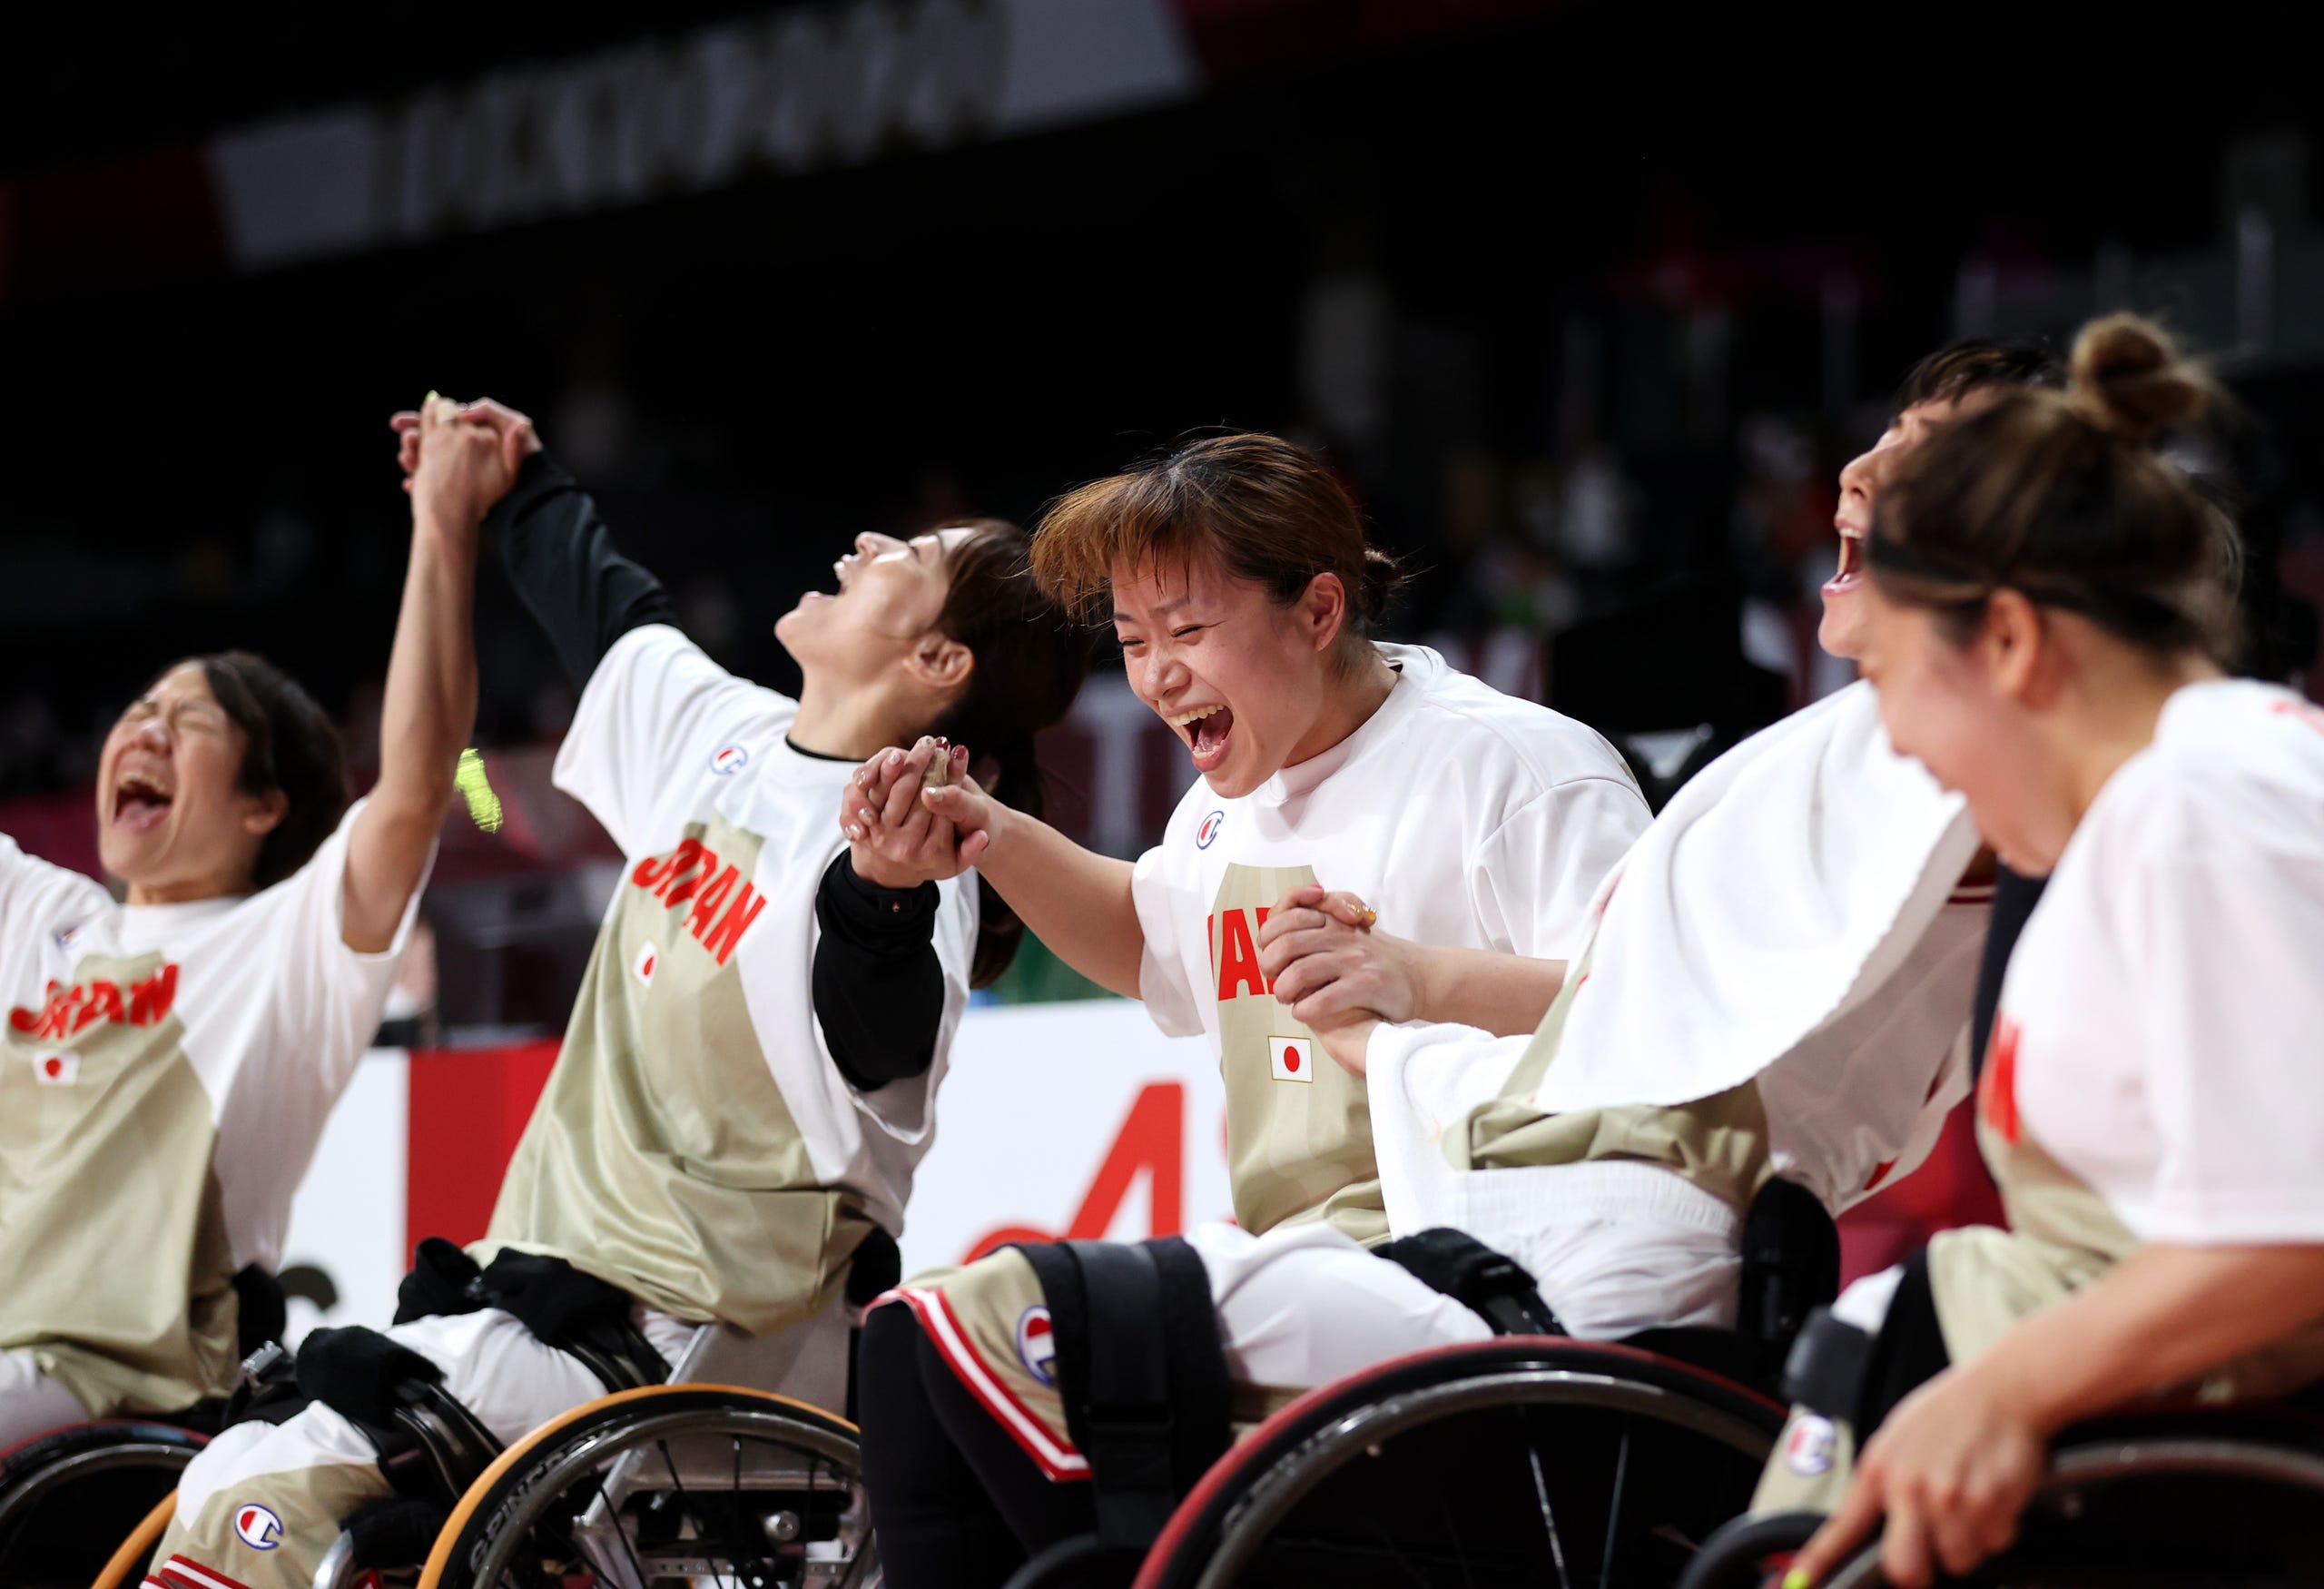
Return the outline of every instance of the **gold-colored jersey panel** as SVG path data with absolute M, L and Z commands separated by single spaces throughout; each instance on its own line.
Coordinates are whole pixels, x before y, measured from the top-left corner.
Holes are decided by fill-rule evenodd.
M 1494 1100 L 1472 1113 L 1463 1129 L 1446 1132 L 1445 1153 L 1455 1169 L 1492 1170 L 1622 1160 L 1661 1165 L 1738 1209 L 1745 1208 L 1771 1172 L 1768 1122 L 1755 1081 L 1679 1107 L 1632 1107 L 1547 1114 L 1531 1102 L 1556 1054 L 1574 995 L 1588 977 L 1593 944 L 1576 963 L 1540 1028 Z
M 761 848 L 759 837 L 716 817 L 687 826 L 678 846 L 633 865 L 594 950 L 563 1049 L 511 1162 L 479 1258 L 506 1247 L 555 1254 L 678 1317 L 765 1332 L 809 1317 L 826 1305 L 872 1222 L 843 1193 L 821 1185 L 792 1112 L 766 1062 L 745 1001 L 737 947 L 762 902 L 751 883 Z M 807 998 L 811 968 L 801 964 L 791 997 Z
M 1366 1245 L 1386 1239 L 1387 1223 L 1373 1145 L 1365 1086 L 1324 1054 L 1314 1033 L 1275 998 L 1260 968 L 1256 934 L 1269 910 L 1288 890 L 1317 881 L 1309 866 L 1264 867 L 1230 864 L 1226 867 L 1207 925 L 1217 1008 L 1220 1056 L 1226 1091 L 1230 1181 L 1236 1222 L 1256 1235 L 1287 1222 L 1323 1219 Z
M 92 1414 L 176 1411 L 231 1388 L 238 1357 L 231 1256 L 213 1165 L 212 1103 L 183 1051 L 184 1028 L 173 1008 L 177 968 L 157 952 L 127 958 L 86 955 L 74 969 L 73 984 L 51 986 L 44 1010 L 14 1013 L 0 1034 L 0 1347 L 30 1347 L 44 1372 L 68 1388 Z

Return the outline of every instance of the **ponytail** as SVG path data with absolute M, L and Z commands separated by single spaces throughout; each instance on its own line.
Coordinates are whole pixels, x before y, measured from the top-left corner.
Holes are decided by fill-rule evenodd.
M 1039 818 L 1045 810 L 1045 777 L 1036 755 L 1036 735 L 1064 717 L 1088 673 L 1090 644 L 1058 606 L 1035 588 L 1025 535 L 1007 521 L 985 518 L 967 526 L 980 532 L 952 552 L 950 586 L 936 628 L 968 647 L 974 659 L 968 684 L 936 723 L 925 730 L 969 748 L 972 774 L 991 795 L 1014 810 Z M 1023 937 L 1023 923 L 994 890 L 979 889 L 979 933 L 971 963 L 970 986 L 986 987 L 1006 972 Z

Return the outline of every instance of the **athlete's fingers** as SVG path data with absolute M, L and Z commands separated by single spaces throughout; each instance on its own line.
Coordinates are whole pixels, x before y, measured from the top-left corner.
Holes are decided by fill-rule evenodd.
M 1308 958 L 1346 951 L 1350 946 L 1345 937 L 1345 929 L 1334 925 L 1289 933 L 1260 950 L 1260 971 L 1271 982 L 1276 981 L 1298 962 Z
M 1378 1017 L 1379 1013 L 1373 1001 L 1373 989 L 1363 980 L 1354 976 L 1341 976 L 1295 1002 L 1291 1009 L 1295 1019 L 1319 1031 L 1353 1011 Z
M 1879 1520 L 1884 1507 L 1879 1485 L 1860 1469 L 1839 1505 L 1798 1554 L 1783 1581 L 1784 1589 L 1806 1589 L 1809 1585 L 1819 1584 L 1859 1549 Z
M 1269 913 L 1271 919 L 1291 910 L 1314 907 L 1323 897 L 1325 892 L 1319 883 L 1309 883 L 1295 885 L 1288 890 L 1275 902 Z
M 1303 958 L 1278 977 L 1271 979 L 1274 995 L 1279 1003 L 1291 1006 L 1342 976 L 1347 969 L 1335 955 L 1315 955 Z
M 1377 914 L 1358 896 L 1344 891 L 1330 891 L 1323 894 L 1318 908 L 1352 928 L 1368 929 L 1377 922 Z
M 952 784 L 921 790 L 920 798 L 928 809 L 949 819 L 962 830 L 981 831 L 987 824 L 981 804 L 987 798 L 971 779 L 964 778 Z
M 885 804 L 885 819 L 892 827 L 902 828 L 908 814 L 924 811 L 915 795 L 921 786 L 925 769 L 934 751 L 933 742 L 924 737 L 895 765 Z
M 1275 943 L 1290 934 L 1327 928 L 1333 923 L 1321 913 L 1314 909 L 1302 907 L 1287 909 L 1277 907 L 1259 925 L 1256 941 L 1263 955 Z
M 960 844 L 958 854 L 960 859 L 963 864 L 973 864 L 977 859 L 990 845 L 991 841 L 990 830 L 979 829 L 970 833 Z
M 1880 1549 L 1882 1571 L 1893 1589 L 1928 1589 L 1935 1576 L 1927 1518 L 1918 1499 L 1909 1493 L 1892 1494 Z

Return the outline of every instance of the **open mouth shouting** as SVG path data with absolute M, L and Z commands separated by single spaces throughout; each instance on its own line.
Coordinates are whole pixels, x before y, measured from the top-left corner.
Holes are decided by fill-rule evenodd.
M 1188 745 L 1196 771 L 1206 775 L 1216 770 L 1224 763 L 1229 747 L 1234 723 L 1234 711 L 1222 704 L 1195 706 L 1167 716 L 1166 719 Z
M 1865 563 L 1863 529 L 1841 522 L 1837 525 L 1840 539 L 1839 561 L 1836 575 L 1821 587 L 1827 596 L 1851 591 L 1858 585 Z
M 163 775 L 145 768 L 123 770 L 115 783 L 111 823 L 115 828 L 133 833 L 147 833 L 162 822 L 173 801 L 173 793 Z

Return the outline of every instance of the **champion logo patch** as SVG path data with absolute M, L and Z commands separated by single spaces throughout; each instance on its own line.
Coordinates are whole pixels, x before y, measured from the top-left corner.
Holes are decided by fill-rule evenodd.
M 750 758 L 747 749 L 739 744 L 729 744 L 721 747 L 710 756 L 709 766 L 713 774 L 723 776 L 730 775 L 746 765 Z
M 1016 1331 L 1016 1347 L 1020 1361 L 1030 1375 L 1045 1387 L 1054 1385 L 1053 1366 L 1056 1348 L 1053 1324 L 1049 1308 L 1044 1305 L 1036 1305 L 1026 1309 L 1019 1320 Z
M 278 1547 L 283 1526 L 279 1515 L 264 1505 L 246 1502 L 237 1507 L 234 1522 L 235 1534 L 245 1545 L 256 1550 L 271 1551 Z
M 1805 1477 L 1818 1477 L 1831 1470 L 1837 1456 L 1837 1435 L 1832 1420 L 1817 1414 L 1802 1414 L 1796 1419 L 1784 1439 L 1783 1458 L 1786 1466 L 1793 1474 Z
M 642 985 L 650 985 L 657 962 L 658 952 L 655 945 L 650 941 L 642 945 L 633 962 L 632 971 Z
M 58 950 L 71 950 L 82 933 L 82 924 L 76 923 L 56 929 L 52 934 L 53 942 Z
M 1269 1038 L 1271 1073 L 1275 1080 L 1302 1082 L 1312 1082 L 1316 1059 L 1315 1045 L 1313 1041 L 1304 1037 L 1278 1037 Z
M 78 1054 L 52 1052 L 34 1055 L 33 1064 L 36 1080 L 43 1085 L 73 1085 L 76 1083 L 79 1061 Z
M 1198 850 L 1207 850 L 1224 827 L 1224 810 L 1215 810 L 1205 817 L 1197 831 L 1196 841 Z

